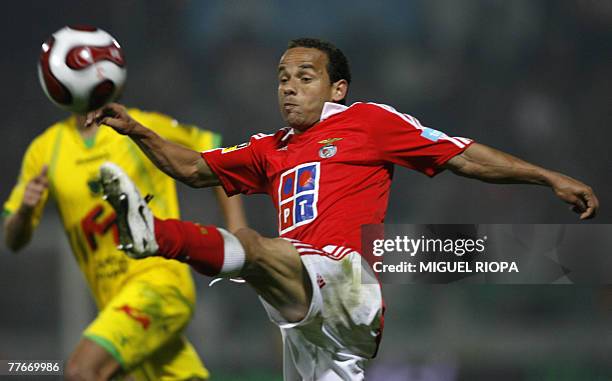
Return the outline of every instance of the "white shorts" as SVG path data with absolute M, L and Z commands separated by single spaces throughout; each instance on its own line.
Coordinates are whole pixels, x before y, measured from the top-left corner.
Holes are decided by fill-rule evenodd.
M 370 267 L 363 261 L 359 253 L 350 249 L 331 245 L 319 249 L 300 241 L 290 240 L 299 252 L 312 284 L 312 300 L 306 316 L 299 322 L 286 322 L 275 308 L 260 298 L 271 320 L 281 328 L 284 350 L 284 381 L 302 381 L 363 380 L 365 366 L 368 360 L 375 356 L 382 333 L 383 323 L 383 303 L 380 285 L 376 280 Z

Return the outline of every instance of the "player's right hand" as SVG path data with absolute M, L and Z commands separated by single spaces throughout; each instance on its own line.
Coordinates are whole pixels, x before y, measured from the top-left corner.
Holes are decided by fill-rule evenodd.
M 43 197 L 44 193 L 47 189 L 49 185 L 47 174 L 48 170 L 48 166 L 44 165 L 40 173 L 27 183 L 24 193 L 24 195 L 21 207 L 22 210 L 27 212 L 31 211 L 39 204 Z
M 556 174 L 551 181 L 551 186 L 557 197 L 572 205 L 571 209 L 579 215 L 581 220 L 589 219 L 595 217 L 599 208 L 599 202 L 592 188 L 581 182 L 568 176 L 561 174 Z
M 126 109 L 123 105 L 115 103 L 110 103 L 97 110 L 91 112 L 87 114 L 85 125 L 88 126 L 95 124 L 101 125 L 103 124 L 109 126 L 121 135 L 131 135 L 139 125 L 136 121 L 129 116 Z

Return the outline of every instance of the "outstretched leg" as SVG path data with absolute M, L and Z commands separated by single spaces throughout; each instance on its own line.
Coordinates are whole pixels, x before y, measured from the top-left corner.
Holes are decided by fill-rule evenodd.
M 195 223 L 176 220 L 160 220 L 154 218 L 144 199 L 140 195 L 135 186 L 120 168 L 113 164 L 107 163 L 102 166 L 101 173 L 102 184 L 106 198 L 116 211 L 120 236 L 121 248 L 131 256 L 137 258 L 158 255 L 188 263 L 197 271 L 210 276 L 241 276 L 271 305 L 289 322 L 296 322 L 305 317 L 309 308 L 312 295 L 312 287 L 310 279 L 297 251 L 291 243 L 281 238 L 266 238 L 251 229 L 244 228 L 233 234 L 215 226 L 203 226 Z

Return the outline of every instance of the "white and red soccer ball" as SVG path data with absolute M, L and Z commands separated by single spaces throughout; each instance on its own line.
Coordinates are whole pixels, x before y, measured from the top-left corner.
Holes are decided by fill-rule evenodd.
M 43 44 L 38 66 L 38 72 L 41 85 L 46 94 L 52 102 L 64 109 L 77 113 L 84 113 L 98 108 L 116 99 L 121 93 L 126 77 L 126 66 L 123 52 L 117 41 L 108 33 L 98 28 L 87 26 L 66 26 L 56 32 Z

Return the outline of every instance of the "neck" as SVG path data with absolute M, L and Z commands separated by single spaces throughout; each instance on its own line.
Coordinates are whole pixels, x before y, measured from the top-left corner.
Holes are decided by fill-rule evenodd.
M 99 128 L 99 125 L 98 125 L 94 123 L 87 127 L 85 123 L 86 119 L 86 115 L 76 114 L 75 116 L 77 129 L 83 138 L 88 138 L 93 137 Z
M 305 127 L 301 125 L 297 126 L 289 126 L 293 129 L 294 133 L 294 134 L 298 135 L 303 133 L 307 131 L 316 125 L 319 121 L 316 122 L 306 127 Z

